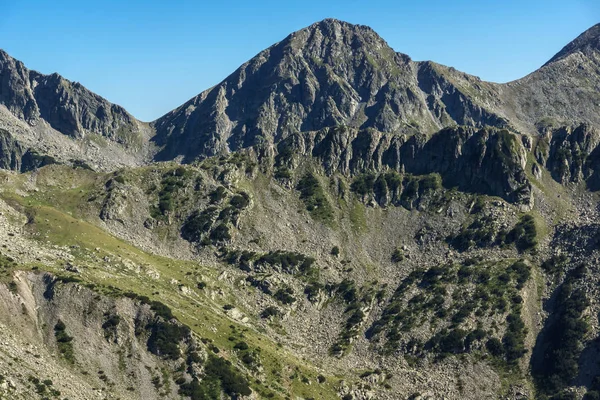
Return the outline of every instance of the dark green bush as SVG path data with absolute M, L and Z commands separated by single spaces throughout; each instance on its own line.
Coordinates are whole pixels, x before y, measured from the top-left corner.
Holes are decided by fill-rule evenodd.
M 504 354 L 504 349 L 502 343 L 499 339 L 495 338 L 490 338 L 486 343 L 486 348 L 492 356 L 498 357 Z
M 243 192 L 240 193 L 233 196 L 230 200 L 230 204 L 237 209 L 241 210 L 249 206 L 250 202 L 250 197 L 247 193 Z
M 209 207 L 201 212 L 195 211 L 191 214 L 181 228 L 181 234 L 184 239 L 190 242 L 200 242 L 203 234 L 209 232 L 215 220 L 218 211 L 216 207 Z
M 324 286 L 321 284 L 317 282 L 310 282 L 305 288 L 304 292 L 307 296 L 308 300 L 312 302 L 316 301 L 318 298 L 319 293 L 323 290 L 324 290 Z
M 351 185 L 351 190 L 356 193 L 363 196 L 372 193 L 373 191 L 375 180 L 376 178 L 374 174 L 364 174 L 356 177 Z
M 507 329 L 503 337 L 503 341 L 506 359 L 509 364 L 514 364 L 527 352 L 525 348 L 525 339 L 527 332 L 524 322 L 522 320 L 519 312 L 513 311 L 507 318 Z
M 290 288 L 284 288 L 276 291 L 273 297 L 279 301 L 284 304 L 291 304 L 295 302 L 297 300 L 293 297 L 294 291 Z
M 242 351 L 248 350 L 249 348 L 248 344 L 247 343 L 242 341 L 243 342 L 238 342 L 234 347 L 234 349 Z
M 398 263 L 403 261 L 405 257 L 404 254 L 403 250 L 399 249 L 395 249 L 393 253 L 391 258 L 394 263 Z
M 584 345 L 584 339 L 589 327 L 583 316 L 584 312 L 590 303 L 583 289 L 574 289 L 573 284 L 578 280 L 585 279 L 585 267 L 581 266 L 571 271 L 563 284 L 559 287 L 556 300 L 555 317 L 547 328 L 544 336 L 546 348 L 543 360 L 533 372 L 539 388 L 548 395 L 558 393 L 569 385 L 579 372 L 578 360 Z
M 220 186 L 219 187 L 210 193 L 209 196 L 211 203 L 219 203 L 228 196 L 225 187 L 221 186 Z
M 66 332 L 66 327 L 64 323 L 60 320 L 58 320 L 54 328 L 54 332 L 57 343 L 58 348 L 60 352 L 66 360 L 73 364 L 74 361 L 74 352 L 72 343 L 73 337 L 69 336 Z
M 304 273 L 308 272 L 316 260 L 313 258 L 300 253 L 277 250 L 278 251 L 272 251 L 259 257 L 256 261 L 257 265 L 281 266 L 284 272 L 292 274 L 300 272 L 300 273 Z
M 155 312 L 156 315 L 161 317 L 167 320 L 173 319 L 174 317 L 170 308 L 166 305 L 158 301 L 150 301 L 149 300 L 144 302 L 148 304 L 149 304 L 151 308 L 151 310 Z
M 281 314 L 281 312 L 278 308 L 273 306 L 270 306 L 263 310 L 261 314 L 261 318 L 266 319 L 272 317 L 279 317 Z
M 229 227 L 228 226 L 224 224 L 220 224 L 211 231 L 210 235 L 210 239 L 217 242 L 227 241 L 231 239 L 231 235 L 229 231 Z
M 300 191 L 300 198 L 304 201 L 306 208 L 315 219 L 320 220 L 329 224 L 333 219 L 333 210 L 326 197 L 325 192 L 319 183 L 318 179 L 312 173 L 308 173 L 300 180 L 296 188 Z
M 147 344 L 149 351 L 156 355 L 160 356 L 166 359 L 170 359 L 174 360 L 178 359 L 181 355 L 179 344 L 190 332 L 189 328 L 185 326 L 180 326 L 174 323 L 172 323 L 158 320 L 148 326 L 152 330 Z
M 515 226 L 508 234 L 506 238 L 506 243 L 514 243 L 519 251 L 525 251 L 534 248 L 537 244 L 537 230 L 533 216 L 528 214 L 522 216 L 519 221 Z

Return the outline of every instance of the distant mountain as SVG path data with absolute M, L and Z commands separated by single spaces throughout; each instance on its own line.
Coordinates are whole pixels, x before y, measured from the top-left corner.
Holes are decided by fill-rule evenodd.
M 448 125 L 506 125 L 505 121 L 480 100 L 447 79 L 444 69 L 432 63 L 415 63 L 406 55 L 396 52 L 369 27 L 328 19 L 296 32 L 255 56 L 218 85 L 202 93 L 155 122 L 157 144 L 164 147 L 157 157 L 164 160 L 183 155 L 188 160 L 262 143 L 273 143 L 295 132 L 317 130 L 338 125 L 347 125 L 362 128 L 372 128 L 384 132 L 408 133 L 417 131 L 434 132 Z M 471 87 L 478 85 L 479 79 L 465 75 L 461 78 Z
M 328 19 L 296 32 L 255 56 L 218 85 L 206 91 L 154 122 L 156 144 L 162 148 L 156 159 L 164 160 L 182 156 L 187 161 L 258 144 L 270 145 L 296 132 L 313 131 L 340 125 L 362 128 L 370 128 L 387 133 L 405 134 L 414 132 L 431 133 L 452 125 L 507 127 L 524 134 L 536 134 L 540 126 L 577 124 L 585 122 L 600 126 L 598 26 L 593 27 L 567 46 L 539 70 L 520 80 L 506 84 L 495 84 L 482 81 L 478 78 L 432 62 L 414 62 L 406 55 L 396 52 L 369 27 Z
M 57 74 L 45 75 L 27 69 L 23 63 L 11 57 L 0 49 L 0 105 L 5 107 L 0 118 L 1 127 L 18 142 L 24 142 L 24 147 L 33 147 L 42 152 L 49 153 L 58 158 L 87 158 L 91 156 L 90 162 L 97 161 L 111 166 L 132 163 L 126 158 L 137 157 L 132 153 L 142 153 L 147 146 L 149 131 L 145 124 L 139 122 L 120 106 L 111 103 L 88 90 L 80 84 L 69 81 Z M 88 146 L 90 140 L 94 142 L 95 151 Z M 21 123 L 10 117 L 15 117 L 26 124 Z

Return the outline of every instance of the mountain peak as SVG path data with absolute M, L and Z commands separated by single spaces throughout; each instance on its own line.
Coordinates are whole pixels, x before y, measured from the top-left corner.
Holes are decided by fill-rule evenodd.
M 568 44 L 544 65 L 547 65 L 562 59 L 577 52 L 588 54 L 595 51 L 596 52 L 600 51 L 600 22 L 584 32 Z
M 314 23 L 306 28 L 304 28 L 309 30 L 317 28 L 324 28 L 341 27 L 346 29 L 359 30 L 366 30 L 374 32 L 372 28 L 368 26 L 359 24 L 355 24 L 345 21 L 333 18 L 327 18 L 320 21 Z

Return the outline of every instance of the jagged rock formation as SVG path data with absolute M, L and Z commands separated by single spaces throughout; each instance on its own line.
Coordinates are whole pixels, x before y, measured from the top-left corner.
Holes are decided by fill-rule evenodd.
M 531 188 L 525 172 L 527 160 L 527 152 L 518 136 L 507 131 L 490 128 L 479 129 L 467 127 L 447 128 L 431 136 L 419 134 L 411 136 L 402 136 L 376 131 L 372 129 L 363 130 L 342 127 L 289 136 L 278 145 L 278 162 L 281 164 L 306 155 L 317 158 L 322 164 L 329 175 L 338 172 L 348 175 L 356 175 L 364 172 L 393 170 L 418 175 L 437 173 L 441 175 L 445 186 L 502 197 L 512 202 L 528 202 Z
M 113 169 L 122 165 L 138 165 L 149 158 L 151 151 L 149 140 L 152 134 L 147 124 L 139 122 L 121 107 L 111 103 L 88 90 L 77 82 L 70 82 L 57 74 L 45 75 L 29 70 L 19 61 L 0 50 L 0 127 L 6 140 L 20 144 L 23 153 L 29 152 L 51 157 L 63 162 L 71 162 L 81 160 L 100 169 Z M 7 168 L 17 168 L 19 163 L 14 163 Z
M 0 102 L 13 114 L 34 126 L 41 118 L 45 121 L 55 130 L 75 138 L 81 138 L 87 133 L 93 133 L 101 135 L 127 146 L 138 145 L 142 138 L 141 130 L 137 121 L 120 106 L 113 104 L 84 88 L 81 84 L 68 81 L 56 73 L 49 75 L 44 75 L 37 72 L 28 70 L 21 62 L 12 58 L 5 51 L 0 51 Z

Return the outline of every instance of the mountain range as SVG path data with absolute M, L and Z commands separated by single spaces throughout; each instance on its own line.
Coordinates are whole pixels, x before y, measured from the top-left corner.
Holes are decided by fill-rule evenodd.
M 600 24 L 589 28 L 533 73 L 510 83 L 492 83 L 431 61 L 420 62 L 394 50 L 370 28 L 328 18 L 292 34 L 253 57 L 219 83 L 153 122 L 140 122 L 123 108 L 56 74 L 40 75 L 0 49 L 0 300 L 0 398 L 211 399 L 265 398 L 298 399 L 600 399 L 599 332 L 600 250 Z
M 39 144 L 25 143 L 36 150 L 44 151 L 57 132 L 75 141 L 79 147 L 84 147 L 86 135 L 103 138 L 130 157 L 115 157 L 114 165 L 125 165 L 146 160 L 164 161 L 178 158 L 188 162 L 253 146 L 271 147 L 293 134 L 342 125 L 358 129 L 372 129 L 384 133 L 406 136 L 416 132 L 430 134 L 452 126 L 497 127 L 528 135 L 540 135 L 549 127 L 587 123 L 596 128 L 600 123 L 597 108 L 600 103 L 598 78 L 600 25 L 592 27 L 566 46 L 538 70 L 521 79 L 504 84 L 494 84 L 430 61 L 414 62 L 406 55 L 395 51 L 369 27 L 328 19 L 294 33 L 249 60 L 223 81 L 149 124 L 138 121 L 125 110 L 88 91 L 81 84 L 71 82 L 56 74 L 47 76 L 28 69 L 4 52 L 0 53 L 2 88 L 0 103 L 18 120 L 27 123 L 27 129 L 41 131 Z M 56 156 L 74 158 L 82 156 L 55 149 Z M 23 134 L 16 128 L 11 136 L 19 142 Z

